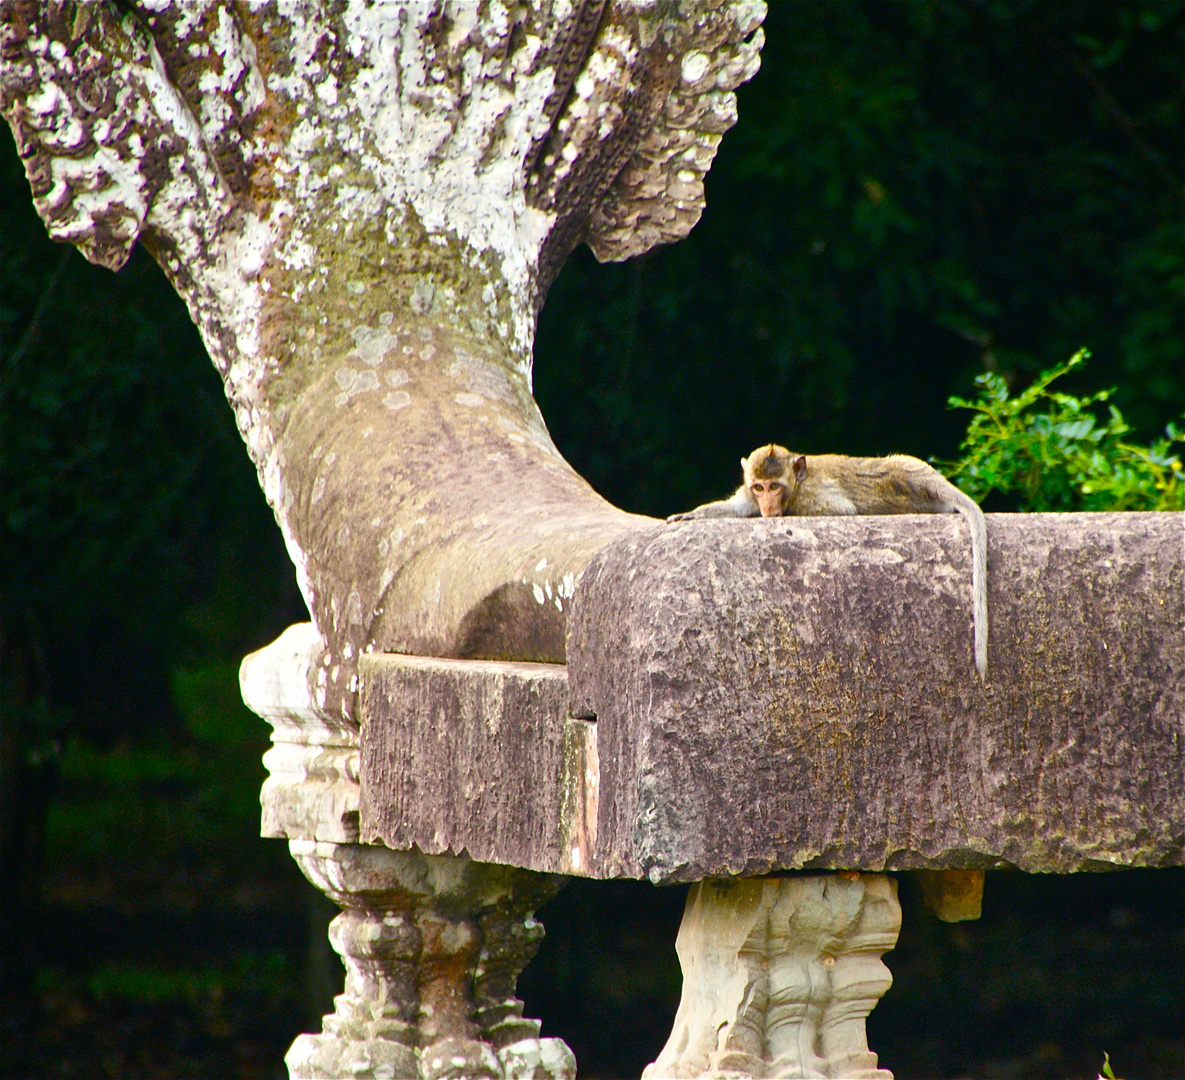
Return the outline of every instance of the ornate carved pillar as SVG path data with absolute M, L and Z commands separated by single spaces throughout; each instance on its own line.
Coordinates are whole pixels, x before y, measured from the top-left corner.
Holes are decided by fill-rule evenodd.
M 644 1078 L 722 1077 L 892 1079 L 867 1046 L 865 1018 L 893 981 L 880 956 L 894 946 L 902 919 L 894 880 L 879 874 L 842 873 L 830 875 L 709 880 L 693 884 L 676 944 L 684 975 L 682 998 L 669 1041 L 657 1060 L 644 1071 Z
M 534 909 L 561 888 L 563 878 L 473 861 L 464 856 L 427 856 L 415 851 L 395 852 L 379 846 L 292 840 L 289 847 L 305 875 L 344 909 L 331 925 L 330 938 L 346 967 L 345 991 L 335 999 L 335 1012 L 324 1018 L 322 1033 L 300 1035 L 285 1059 L 294 1080 L 349 1076 L 447 1078 L 574 1078 L 576 1061 L 561 1039 L 539 1039 L 539 1022 L 522 1018 L 522 1003 L 514 995 L 516 979 L 541 942 L 544 930 L 532 917 Z
M 240 677 L 246 703 L 273 725 L 273 747 L 264 758 L 270 773 L 262 791 L 264 835 L 285 837 L 305 876 L 343 909 L 330 927 L 330 939 L 346 968 L 345 987 L 319 1033 L 299 1036 L 285 1058 L 292 1078 L 383 1077 L 556 1080 L 575 1077 L 575 1058 L 562 1040 L 539 1038 L 539 1022 L 524 1018 L 515 990 L 518 975 L 536 951 L 544 933 L 532 913 L 562 886 L 563 877 L 448 854 L 432 855 L 359 843 L 359 734 L 351 723 L 318 707 L 315 698 L 323 647 L 314 627 L 306 623 L 289 628 L 275 643 L 245 659 Z

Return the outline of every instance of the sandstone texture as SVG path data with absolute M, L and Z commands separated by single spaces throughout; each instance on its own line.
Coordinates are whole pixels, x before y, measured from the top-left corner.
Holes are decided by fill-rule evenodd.
M 638 532 L 603 549 L 581 580 L 569 629 L 568 670 L 574 712 L 596 716 L 599 765 L 598 859 L 601 872 L 670 881 L 798 868 L 1012 868 L 1057 872 L 1181 863 L 1185 812 L 1185 594 L 1182 514 L 989 515 L 989 673 L 981 684 L 972 664 L 969 546 L 965 524 L 953 517 L 871 517 L 689 522 Z

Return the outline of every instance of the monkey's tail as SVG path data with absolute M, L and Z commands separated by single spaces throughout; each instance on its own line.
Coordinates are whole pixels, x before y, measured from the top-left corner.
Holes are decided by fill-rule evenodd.
M 958 509 L 968 522 L 971 534 L 974 644 L 974 656 L 976 668 L 982 680 L 986 681 L 988 632 L 987 587 L 987 541 L 986 520 L 979 506 L 969 496 L 964 496 L 967 502 L 959 501 Z

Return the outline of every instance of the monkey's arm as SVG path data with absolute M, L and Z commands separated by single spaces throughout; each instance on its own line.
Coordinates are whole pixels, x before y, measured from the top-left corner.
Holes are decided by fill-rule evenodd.
M 667 523 L 688 520 L 710 518 L 744 518 L 760 516 L 759 506 L 743 484 L 729 499 L 704 504 L 688 512 L 674 514 L 667 518 Z

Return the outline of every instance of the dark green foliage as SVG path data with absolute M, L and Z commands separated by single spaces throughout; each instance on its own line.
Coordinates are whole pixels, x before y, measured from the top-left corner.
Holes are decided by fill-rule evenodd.
M 287 560 L 215 374 L 186 311 L 149 257 L 139 250 L 116 276 L 88 264 L 74 250 L 50 244 L 34 209 L 6 126 L 0 192 L 5 208 L 0 280 L 0 358 L 3 364 L 3 452 L 0 456 L 0 526 L 5 556 L 0 571 L 6 665 L 23 664 L 26 703 L 44 698 L 73 711 L 72 723 L 109 742 L 177 719 L 168 704 L 168 670 L 173 664 L 212 655 L 235 661 L 298 610 Z
M 991 370 L 1018 387 L 1088 343 L 1094 355 L 1092 378 L 1117 387 L 1115 402 L 1144 438 L 1160 432 L 1185 402 L 1185 94 L 1180 77 L 1185 21 L 1180 2 L 912 2 L 773 3 L 768 13 L 762 72 L 738 92 L 740 122 L 725 138 L 707 184 L 707 213 L 687 241 L 621 266 L 597 267 L 584 250 L 568 261 L 543 311 L 536 354 L 536 392 L 561 450 L 605 496 L 632 510 L 664 515 L 732 490 L 739 456 L 770 439 L 801 451 L 953 457 L 963 419 L 944 408 L 949 395 L 970 393 L 975 375 Z
M 1076 510 L 1097 511 L 1150 510 L 1185 510 L 1185 474 L 1175 446 L 1185 444 L 1185 434 L 1170 422 L 1164 437 L 1145 447 L 1124 440 L 1130 428 L 1115 405 L 1109 405 L 1104 419 L 1097 406 L 1107 403 L 1116 391 L 1104 390 L 1082 398 L 1048 389 L 1052 383 L 1080 365 L 1089 354 L 1082 349 L 1066 363 L 1044 373 L 1022 393 L 1011 397 L 1002 377 L 989 373 L 976 378 L 981 395 L 972 401 L 951 397 L 950 406 L 974 410 L 962 447 L 963 456 L 944 471 L 968 493 L 980 501 L 993 492 L 1014 496 L 1016 509 L 1028 512 Z
M 1172 456 L 1157 438 L 1185 402 L 1185 96 L 1180 77 L 1185 25 L 1183 0 L 835 0 L 811 4 L 774 0 L 761 74 L 739 92 L 739 119 L 708 178 L 708 212 L 687 241 L 621 266 L 598 267 L 583 248 L 568 261 L 544 309 L 536 352 L 536 391 L 558 445 L 582 473 L 620 506 L 662 515 L 732 490 L 740 456 L 770 438 L 803 451 L 954 457 L 967 416 L 944 406 L 981 388 L 998 409 L 1036 385 L 1033 408 L 1008 414 L 1004 441 L 973 425 L 964 483 L 1030 505 L 1134 505 L 1130 444 Z M 287 559 L 211 366 L 183 307 L 142 251 L 116 276 L 47 241 L 6 128 L 0 132 L 0 860 L 7 874 L 0 895 L 0 1071 L 7 1075 L 118 1076 L 284 1075 L 279 1057 L 298 1029 L 313 1030 L 342 974 L 325 941 L 326 903 L 302 881 L 282 844 L 257 838 L 265 727 L 236 702 L 238 659 L 304 616 Z M 1056 882 L 990 878 L 985 923 L 947 928 L 908 906 L 894 989 L 872 1016 L 873 1046 L 903 1075 L 1092 1075 L 1106 1049 L 1122 1075 L 1182 1075 L 1181 882 L 1178 872 L 1075 880 L 1072 903 Z M 679 904 L 641 884 L 577 882 L 542 914 L 550 936 L 525 984 L 529 1013 L 572 1042 L 599 1075 L 620 1075 L 656 1054 L 678 992 L 669 939 Z M 1039 378 L 1085 342 L 1094 354 L 1087 384 L 1076 368 L 1060 378 L 1067 398 L 1046 397 Z M 1060 447 L 1062 465 L 1036 471 L 1032 462 Z
M 0 857 L 7 884 L 0 896 L 0 1073 L 6 1075 L 173 1076 L 170 1028 L 191 1014 L 201 1035 L 182 1052 L 197 1075 L 225 1075 L 228 1049 L 241 1060 L 260 1054 L 269 1073 L 306 1017 L 306 987 L 289 979 L 281 999 L 260 1001 L 260 973 L 276 962 L 304 969 L 306 886 L 283 846 L 257 836 L 267 730 L 238 699 L 237 668 L 240 658 L 304 615 L 287 558 L 213 369 L 183 305 L 141 250 L 118 275 L 90 266 L 73 249 L 51 245 L 37 216 L 6 125 L 0 125 L 0 801 Z M 262 1031 L 245 1009 L 251 1000 L 280 1026 Z M 223 922 L 252 929 L 247 938 L 209 929 Z

